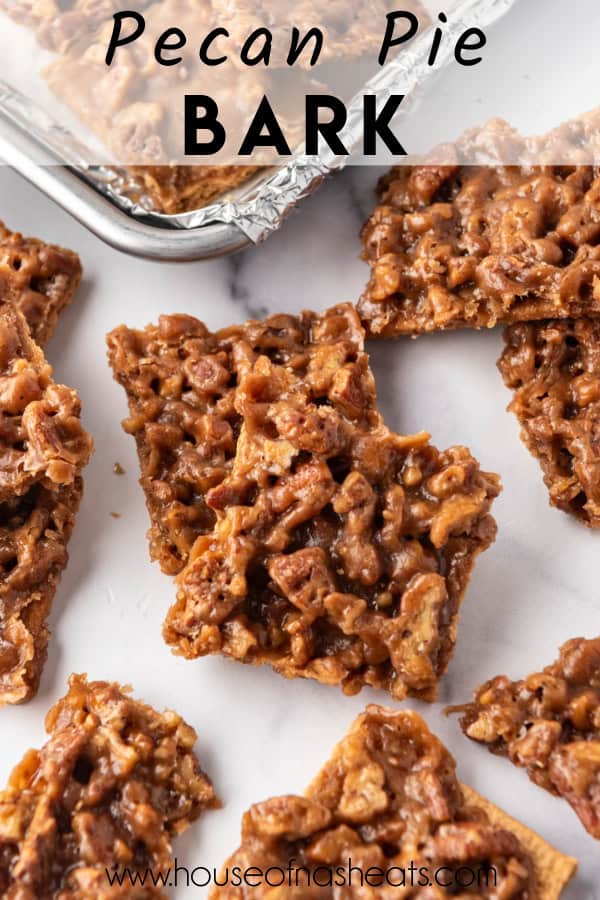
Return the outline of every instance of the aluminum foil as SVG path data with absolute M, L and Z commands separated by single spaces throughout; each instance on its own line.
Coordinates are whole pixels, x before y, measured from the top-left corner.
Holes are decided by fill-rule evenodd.
M 177 215 L 165 215 L 153 209 L 151 200 L 141 192 L 140 186 L 127 170 L 87 165 L 85 150 L 64 127 L 57 125 L 50 115 L 9 86 L 0 82 L 0 111 L 15 123 L 35 136 L 41 147 L 49 151 L 52 161 L 69 166 L 127 214 L 149 225 L 164 229 L 200 229 L 216 223 L 235 225 L 253 244 L 261 241 L 277 230 L 300 201 L 312 193 L 327 175 L 339 170 L 353 160 L 352 156 L 337 156 L 330 152 L 317 157 L 298 154 L 280 168 L 270 169 L 203 208 Z M 413 42 L 408 49 L 381 69 L 353 99 L 348 106 L 348 119 L 341 138 L 347 148 L 356 152 L 362 141 L 363 115 L 363 99 L 366 94 L 375 94 L 381 104 L 400 89 L 406 96 L 402 112 L 414 112 L 451 55 L 454 44 L 465 29 L 476 26 L 485 29 L 511 9 L 518 0 L 459 0 L 451 9 L 450 21 L 446 28 L 445 50 L 440 53 L 435 70 L 428 65 L 432 26 Z M 438 12 L 430 3 L 432 16 Z

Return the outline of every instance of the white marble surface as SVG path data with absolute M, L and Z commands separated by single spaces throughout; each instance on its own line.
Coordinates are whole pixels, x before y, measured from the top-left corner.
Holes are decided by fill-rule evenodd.
M 351 170 L 326 185 L 267 244 L 227 260 L 189 265 L 162 265 L 129 259 L 104 246 L 5 167 L 0 167 L 0 213 L 9 226 L 71 246 L 81 253 L 86 273 L 84 285 L 48 350 L 57 378 L 80 389 L 86 423 L 95 437 L 96 453 L 86 475 L 86 494 L 71 545 L 71 562 L 55 600 L 48 662 L 38 697 L 29 705 L 0 711 L 0 784 L 25 750 L 43 742 L 43 715 L 50 704 L 64 692 L 67 676 L 74 670 L 131 683 L 137 694 L 156 706 L 175 706 L 199 731 L 199 755 L 225 804 L 223 810 L 207 815 L 176 844 L 178 859 L 188 865 L 218 866 L 237 844 L 241 814 L 252 802 L 281 793 L 301 791 L 367 701 L 386 702 L 387 696 L 370 691 L 349 699 L 334 689 L 307 682 L 287 682 L 266 669 L 255 669 L 213 658 L 189 662 L 173 657 L 161 640 L 160 625 L 173 595 L 172 582 L 148 561 L 145 533 L 147 523 L 133 441 L 120 430 L 120 419 L 127 413 L 124 393 L 112 380 L 105 358 L 104 333 L 120 322 L 140 327 L 164 311 L 194 313 L 216 327 L 272 311 L 320 308 L 359 296 L 368 271 L 358 258 L 358 229 L 370 206 L 375 170 Z M 463 702 L 481 681 L 503 671 L 516 678 L 553 660 L 559 643 L 572 636 L 599 634 L 598 550 L 600 538 L 549 507 L 538 467 L 520 443 L 516 421 L 504 411 L 509 398 L 494 367 L 502 339 L 495 333 L 457 333 L 371 346 L 382 409 L 390 425 L 407 432 L 427 428 L 439 446 L 467 443 L 485 466 L 502 474 L 505 491 L 495 507 L 500 531 L 496 545 L 480 559 L 465 602 L 456 654 L 436 705 L 414 704 L 457 757 L 460 777 L 581 861 L 580 874 L 566 896 L 571 900 L 600 899 L 600 847 L 584 831 L 567 805 L 532 785 L 525 774 L 463 738 L 456 722 L 441 716 L 443 704 Z M 177 897 L 205 897 L 205 890 L 179 890 Z M 111 472 L 116 459 L 127 469 L 121 478 Z

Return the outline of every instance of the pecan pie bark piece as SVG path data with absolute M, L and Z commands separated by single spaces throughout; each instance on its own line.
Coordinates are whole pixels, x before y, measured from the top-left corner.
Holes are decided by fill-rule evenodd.
M 12 773 L 7 789 L 0 793 L 0 894 L 8 900 L 91 900 L 125 900 L 167 897 L 163 891 L 153 885 L 133 887 L 126 879 L 123 886 L 110 886 L 106 873 L 128 868 L 133 877 L 149 868 L 156 873 L 173 866 L 171 839 L 184 831 L 204 810 L 218 805 L 213 788 L 194 755 L 195 731 L 174 712 L 159 713 L 128 695 L 128 690 L 109 682 L 87 682 L 85 675 L 72 675 L 68 693 L 50 711 L 45 721 L 49 739 L 40 751 L 30 750 Z
M 575 870 L 575 861 L 568 859 L 468 789 L 463 790 L 456 777 L 455 760 L 415 712 L 393 711 L 371 705 L 357 720 L 303 796 L 280 796 L 254 805 L 243 815 L 241 845 L 226 864 L 224 870 L 257 868 L 271 873 L 271 884 L 276 884 L 282 873 L 292 882 L 277 886 L 214 887 L 211 900 L 284 900 L 311 900 L 333 896 L 332 888 L 320 887 L 330 872 L 333 878 L 355 866 L 352 884 L 338 889 L 349 900 L 390 900 L 400 894 L 419 900 L 442 900 L 449 895 L 447 888 L 433 885 L 419 886 L 418 879 L 425 870 L 430 878 L 443 867 L 448 885 L 459 869 L 484 870 L 491 865 L 496 871 L 495 885 L 482 879 L 459 896 L 513 900 L 547 900 L 558 897 Z M 400 868 L 408 872 L 412 864 L 415 875 L 414 887 L 399 888 Z M 552 863 L 553 891 L 543 888 Z M 389 871 L 391 884 L 376 876 Z M 358 871 L 371 873 L 360 885 Z
M 394 168 L 378 185 L 379 204 L 362 230 L 363 257 L 371 266 L 371 279 L 359 303 L 359 313 L 371 335 L 389 337 L 462 327 L 478 328 L 538 319 L 600 314 L 600 178 L 595 167 L 507 167 L 447 165 Z
M 31 238 L 25 238 L 20 234 L 9 231 L 0 221 L 0 302 L 9 301 L 24 314 L 36 342 L 42 346 L 48 342 L 54 332 L 59 315 L 68 306 L 81 279 L 82 272 L 79 257 L 74 252 Z
M 334 308 L 321 315 L 306 312 L 297 316 L 279 315 L 210 333 L 204 324 L 190 316 L 161 316 L 159 324 L 138 332 L 121 326 L 108 335 L 109 358 L 116 380 L 126 389 L 131 417 L 123 425 L 136 439 L 142 475 L 141 479 L 151 520 L 149 535 L 150 554 L 167 574 L 177 574 L 187 562 L 195 538 L 212 531 L 215 515 L 206 502 L 207 491 L 219 485 L 232 465 L 242 418 L 233 405 L 238 379 L 260 353 L 287 365 L 307 367 L 313 359 L 325 368 L 363 352 L 364 333 L 355 310 L 349 303 Z
M 191 658 L 217 652 L 247 663 L 267 663 L 286 677 L 310 677 L 356 694 L 365 684 L 387 690 L 398 700 L 410 693 L 432 701 L 455 645 L 460 604 L 477 555 L 493 542 L 497 528 L 489 510 L 500 489 L 498 476 L 484 472 L 464 446 L 440 452 L 430 445 L 426 434 L 406 437 L 390 433 L 372 407 L 375 388 L 363 354 L 355 358 L 340 354 L 318 357 L 303 370 L 261 356 L 240 382 L 234 403 L 244 422 L 230 474 L 207 494 L 207 503 L 218 515 L 213 532 L 197 538 L 187 567 L 178 576 L 178 597 L 165 622 L 165 637 L 178 653 Z
M 20 312 L 7 305 L 0 317 L 0 704 L 27 701 L 36 692 L 45 660 L 49 632 L 46 624 L 54 594 L 67 561 L 67 546 L 82 493 L 81 471 L 91 455 L 92 441 L 81 426 L 79 398 L 74 390 L 53 383 L 51 369 L 30 336 L 27 324 Z
M 521 422 L 521 437 L 530 451 L 540 462 L 552 505 L 575 516 L 587 525 L 596 528 L 600 528 L 600 321 L 581 318 L 517 324 L 505 329 L 505 348 L 498 365 L 506 386 L 515 392 L 509 408 Z
M 488 745 L 491 752 L 506 756 L 516 765 L 526 769 L 531 780 L 545 789 L 566 799 L 591 835 L 600 839 L 600 638 L 590 639 L 576 638 L 562 645 L 557 661 L 542 671 L 519 681 L 512 681 L 505 676 L 499 676 L 489 681 L 477 690 L 472 703 L 450 708 L 450 712 L 461 712 L 460 724 L 467 737 Z

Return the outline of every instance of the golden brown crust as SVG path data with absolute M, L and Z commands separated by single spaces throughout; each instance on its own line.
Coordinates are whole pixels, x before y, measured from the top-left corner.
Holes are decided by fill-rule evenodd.
M 310 677 L 355 693 L 366 685 L 386 689 L 399 699 L 410 693 L 431 701 L 454 648 L 460 604 L 476 558 L 495 539 L 495 524 L 489 510 L 500 489 L 498 477 L 484 472 L 464 446 L 439 452 L 429 444 L 428 435 L 400 436 L 389 432 L 375 408 L 375 388 L 361 340 L 348 339 L 347 321 L 330 314 L 316 320 L 307 344 L 290 360 L 264 355 L 249 359 L 235 392 L 234 405 L 243 423 L 233 464 L 218 485 L 207 491 L 206 503 L 216 516 L 215 528 L 196 539 L 187 567 L 178 575 L 179 595 L 165 623 L 165 639 L 187 658 L 218 652 L 244 662 L 270 665 L 285 677 Z
M 75 391 L 52 382 L 52 371 L 39 347 L 32 341 L 26 321 L 19 311 L 7 304 L 0 316 L 0 704 L 27 701 L 36 692 L 45 660 L 49 632 L 46 624 L 54 594 L 68 558 L 66 549 L 83 489 L 81 473 L 91 454 L 92 441 L 81 425 L 79 399 Z
M 592 166 L 546 167 L 432 165 L 395 168 L 378 183 L 379 204 L 362 231 L 363 255 L 372 268 L 371 280 L 358 305 L 361 317 L 372 336 L 388 337 L 461 327 L 479 328 L 530 320 L 598 314 L 600 310 L 600 225 L 598 221 L 600 178 Z
M 223 871 L 239 866 L 242 871 L 250 867 L 297 872 L 299 887 L 293 873 L 291 886 L 215 887 L 210 900 L 284 900 L 310 900 L 331 894 L 308 883 L 307 872 L 323 880 L 324 872 L 353 866 L 362 872 L 395 869 L 396 886 L 384 883 L 356 884 L 345 887 L 344 897 L 366 900 L 391 900 L 398 895 L 398 871 L 412 869 L 434 881 L 435 872 L 443 867 L 445 883 L 460 869 L 474 872 L 475 883 L 460 896 L 483 899 L 502 896 L 506 900 L 551 900 L 538 892 L 533 858 L 507 816 L 501 824 L 486 813 L 480 800 L 472 804 L 470 793 L 465 796 L 457 780 L 454 759 L 416 713 L 391 710 L 372 705 L 355 722 L 303 796 L 277 797 L 254 805 L 243 816 L 241 846 L 226 863 Z M 415 881 L 412 890 L 406 881 L 407 895 L 416 900 L 442 900 L 449 895 L 447 888 L 433 883 L 424 888 Z M 490 865 L 496 872 L 488 885 L 482 875 Z
M 43 347 L 48 342 L 54 332 L 59 316 L 70 303 L 81 279 L 82 270 L 79 258 L 74 252 L 31 238 L 24 238 L 21 234 L 9 231 L 0 221 L 0 303 L 10 302 L 22 312 L 28 323 L 34 340 Z
M 525 826 L 466 785 L 461 783 L 462 793 L 466 803 L 483 811 L 491 824 L 496 827 L 512 832 L 519 840 L 533 861 L 537 885 L 537 897 L 541 900 L 559 900 L 562 893 L 576 873 L 578 866 L 577 860 L 564 854 L 550 845 L 538 834 Z
M 577 638 L 569 641 L 561 647 L 558 660 L 542 671 L 515 682 L 504 676 L 499 676 L 487 682 L 476 691 L 473 702 L 449 709 L 461 714 L 460 725 L 466 736 L 487 746 L 492 752 L 508 757 L 515 765 L 525 768 L 531 780 L 548 791 L 561 796 L 569 802 L 590 834 L 600 840 L 600 638 L 590 639 Z
M 166 897 L 158 887 L 109 886 L 105 870 L 119 871 L 128 866 L 132 874 L 150 869 L 157 874 L 173 865 L 171 839 L 185 830 L 206 809 L 218 805 L 212 786 L 193 753 L 196 734 L 175 712 L 159 713 L 128 695 L 128 690 L 109 682 L 87 682 L 85 675 L 72 675 L 68 693 L 50 711 L 45 721 L 49 739 L 40 751 L 31 750 L 12 772 L 7 789 L 0 793 L 0 894 L 8 900 L 87 900 L 127 900 Z
M 514 391 L 514 397 L 509 407 L 521 424 L 521 437 L 530 451 L 540 462 L 552 505 L 574 516 L 588 526 L 600 529 L 600 321 L 581 318 L 517 324 L 506 328 L 504 337 L 506 345 L 498 366 L 507 387 Z

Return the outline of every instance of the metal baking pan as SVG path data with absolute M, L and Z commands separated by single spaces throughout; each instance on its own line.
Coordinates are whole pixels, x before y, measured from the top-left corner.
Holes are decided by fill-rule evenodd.
M 102 192 L 75 167 L 60 164 L 58 159 L 49 157 L 48 164 L 41 165 L 35 160 L 42 148 L 37 141 L 4 115 L 0 109 L 0 157 L 9 165 L 105 242 L 117 249 L 139 257 L 168 261 L 207 259 L 235 252 L 248 246 L 253 242 L 233 223 L 214 222 L 195 229 L 179 229 L 149 224 L 119 208 L 115 201 Z
M 76 144 L 70 133 L 32 100 L 10 85 L 0 81 L 0 158 L 46 194 L 101 239 L 117 249 L 135 256 L 166 261 L 210 259 L 235 252 L 262 241 L 276 230 L 301 201 L 315 190 L 327 175 L 343 168 L 349 158 L 329 154 L 318 158 L 299 156 L 278 168 L 272 168 L 202 209 L 171 216 L 154 212 L 131 192 L 126 171 L 87 165 L 85 149 Z M 430 28 L 415 40 L 407 53 L 389 63 L 374 77 L 348 106 L 348 121 L 342 137 L 347 147 L 358 147 L 362 138 L 362 99 L 365 93 L 375 93 L 382 99 L 398 90 L 398 85 L 407 96 L 404 108 L 409 112 L 419 103 L 424 90 L 432 82 L 433 71 L 427 64 L 430 47 Z M 511 9 L 517 0 L 455 0 L 453 27 L 457 35 L 470 25 L 489 26 Z M 451 57 L 449 51 L 439 59 L 441 67 Z

